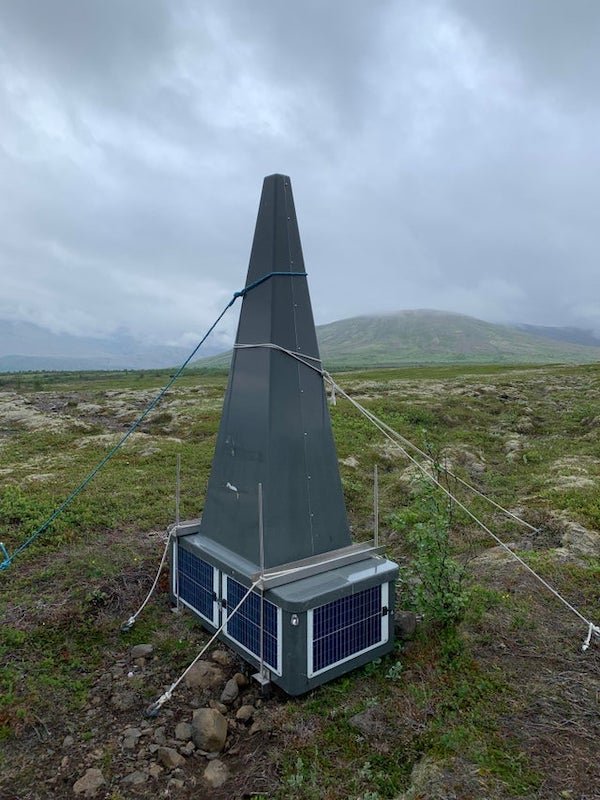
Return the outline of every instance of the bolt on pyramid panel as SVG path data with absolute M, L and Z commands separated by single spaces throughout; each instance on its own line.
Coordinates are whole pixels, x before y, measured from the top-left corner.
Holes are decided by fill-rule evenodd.
M 261 595 L 253 591 L 233 616 L 227 620 L 224 631 L 227 635 L 256 657 L 260 659 Z M 262 597 L 263 607 L 263 660 L 266 665 L 277 674 L 281 674 L 280 664 L 281 620 L 281 611 L 273 604 Z M 225 576 L 226 590 L 225 594 L 227 609 L 234 609 L 246 594 L 249 588 L 229 577 Z
M 183 602 L 212 624 L 216 624 L 217 607 L 216 603 L 218 583 L 218 573 L 212 565 L 182 548 L 177 547 L 177 578 L 178 584 L 175 588 L 175 592 Z
M 389 638 L 387 601 L 388 588 L 386 584 L 372 587 L 308 611 L 308 673 L 310 677 L 380 645 Z

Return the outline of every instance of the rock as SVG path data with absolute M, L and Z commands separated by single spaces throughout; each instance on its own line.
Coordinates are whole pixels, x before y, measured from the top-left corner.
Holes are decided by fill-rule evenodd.
M 221 714 L 226 715 L 228 711 L 227 706 L 220 702 L 212 699 L 209 702 L 209 706 L 214 709 L 218 710 Z
M 175 769 L 181 766 L 185 763 L 185 759 L 175 749 L 168 747 L 160 747 L 157 753 L 158 760 L 166 769 L 171 770 Z
M 164 771 L 162 767 L 157 763 L 153 761 L 148 768 L 148 772 L 150 776 L 154 779 L 158 779 Z
M 192 755 L 195 750 L 194 742 L 190 741 L 181 747 L 180 746 L 180 751 L 184 756 L 188 757 Z
M 203 777 L 206 782 L 212 789 L 216 789 L 222 786 L 227 780 L 229 776 L 228 767 L 221 761 L 217 759 L 210 761 L 204 772 Z
M 74 737 L 70 735 L 67 735 L 63 740 L 62 746 L 66 749 L 72 747 L 74 743 Z
M 534 426 L 531 420 L 527 416 L 523 416 L 518 418 L 515 427 L 517 432 L 522 434 L 529 433 L 533 430 Z
M 134 660 L 141 658 L 146 658 L 150 656 L 153 652 L 153 646 L 150 644 L 139 644 L 132 647 L 130 653 L 130 657 Z
M 218 649 L 211 652 L 211 659 L 221 666 L 226 667 L 230 666 L 232 662 L 232 656 L 224 650 Z
M 190 670 L 184 679 L 186 684 L 189 688 L 211 689 L 222 685 L 225 680 L 225 676 L 221 668 L 205 661 L 198 661 Z
M 94 797 L 98 791 L 106 782 L 101 770 L 97 768 L 89 768 L 81 778 L 77 780 L 73 786 L 73 790 L 76 795 L 80 795 L 82 794 L 86 797 Z
M 371 740 L 383 739 L 387 738 L 387 733 L 389 729 L 389 724 L 384 711 L 379 705 L 374 705 L 355 715 L 349 719 L 349 725 L 357 729 L 366 739 Z
M 271 730 L 271 725 L 265 718 L 261 716 L 260 718 L 256 719 L 250 727 L 249 731 L 249 735 L 252 736 L 260 732 L 267 732 Z
M 414 613 L 409 611 L 395 610 L 394 617 L 394 623 L 396 635 L 402 639 L 409 639 L 415 634 L 417 623 L 417 619 Z
M 412 769 L 409 788 L 398 796 L 397 800 L 448 800 L 452 798 L 477 797 L 484 798 L 504 796 L 503 786 L 491 776 L 487 775 L 474 765 L 460 758 L 447 759 L 437 763 L 429 756 L 424 756 Z
M 357 458 L 353 456 L 350 456 L 344 459 L 339 459 L 340 463 L 351 468 L 357 468 L 359 464 Z
M 195 711 L 193 716 L 192 727 L 192 734 L 193 742 L 199 750 L 210 752 L 220 752 L 224 747 L 228 731 L 227 720 L 218 710 L 211 708 L 203 708 Z
M 168 781 L 167 788 L 170 789 L 175 789 L 177 790 L 183 788 L 185 784 L 184 785 L 184 780 L 175 778 L 173 778 Z
M 575 522 L 569 521 L 564 523 L 567 530 L 562 537 L 562 545 L 572 553 L 580 555 L 596 557 L 600 556 L 600 533 L 590 530 Z
M 234 702 L 237 698 L 239 694 L 239 683 L 233 678 L 226 683 L 220 698 L 221 703 L 228 705 Z
M 134 750 L 137 746 L 139 739 L 132 737 L 125 737 L 122 744 L 124 749 L 129 750 Z
M 189 741 L 192 737 L 192 727 L 190 723 L 185 722 L 181 722 L 176 725 L 175 731 L 175 738 L 181 741 Z
M 236 719 L 241 722 L 245 723 L 251 720 L 254 714 L 254 707 L 250 705 L 244 705 L 240 707 L 236 713 Z
M 149 776 L 148 772 L 142 771 L 136 771 L 126 776 L 122 779 L 122 783 L 134 786 L 140 785 L 144 783 L 148 780 Z
M 131 738 L 138 739 L 142 736 L 142 731 L 137 728 L 129 727 L 123 732 L 123 736 L 127 738 Z
M 244 674 L 240 672 L 236 672 L 233 677 L 233 681 L 234 679 L 240 688 L 245 687 L 249 685 L 249 681 L 248 677 Z
M 163 746 L 166 745 L 166 735 L 164 726 L 159 726 L 154 732 L 153 738 L 156 743 Z
M 111 697 L 111 704 L 118 710 L 129 710 L 136 704 L 136 696 L 134 692 L 128 691 L 116 694 Z
M 512 555 L 502 546 L 496 546 L 487 549 L 482 553 L 471 561 L 471 565 L 493 566 L 511 563 L 516 563 L 516 561 Z M 510 542 L 506 545 L 512 549 L 516 548 L 516 542 Z

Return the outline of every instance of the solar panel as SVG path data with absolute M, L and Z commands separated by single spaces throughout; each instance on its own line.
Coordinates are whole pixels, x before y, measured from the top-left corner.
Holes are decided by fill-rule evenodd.
M 236 641 L 240 646 L 260 659 L 261 595 L 254 590 L 242 604 L 236 613 L 227 620 L 224 630 L 227 636 Z M 272 603 L 263 598 L 263 660 L 266 666 L 277 674 L 281 675 L 280 661 L 281 623 L 281 611 Z M 228 614 L 235 609 L 247 592 L 249 588 L 229 577 L 226 577 L 225 594 Z
M 216 590 L 218 586 L 218 571 L 210 564 L 186 550 L 177 546 L 176 550 L 177 566 L 177 578 L 178 584 L 173 593 L 178 594 L 180 600 L 213 625 L 217 624 L 216 616 L 218 612 Z
M 310 677 L 334 666 L 349 660 L 387 641 L 388 635 L 388 619 L 385 608 L 387 602 L 388 588 L 386 584 L 372 587 L 336 600 L 308 611 L 308 676 Z

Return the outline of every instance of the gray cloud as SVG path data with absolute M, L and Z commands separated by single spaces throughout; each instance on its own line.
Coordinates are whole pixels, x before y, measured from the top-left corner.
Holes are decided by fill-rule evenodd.
M 1 316 L 38 321 L 69 332 L 102 333 L 125 326 L 138 336 L 157 341 L 188 342 L 200 334 L 244 279 L 262 176 L 279 170 L 292 176 L 316 315 L 321 322 L 357 313 L 413 307 L 447 308 L 495 320 L 600 326 L 600 272 L 597 268 L 598 236 L 598 73 L 594 47 L 600 8 L 580 0 L 568 9 L 556 0 L 539 5 L 500 0 L 410 0 L 404 3 L 355 1 L 342 4 L 202 3 L 145 0 L 36 3 L 5 3 L 0 11 L 0 175 L 4 189 L 0 204 Z M 231 335 L 236 321 L 229 318 L 222 335 Z

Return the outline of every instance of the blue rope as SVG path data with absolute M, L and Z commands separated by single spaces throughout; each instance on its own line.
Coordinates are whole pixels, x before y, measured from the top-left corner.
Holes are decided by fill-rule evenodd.
M 0 546 L 4 558 L 0 565 L 0 572 L 8 569 L 15 558 L 32 544 L 56 519 L 87 486 L 112 457 L 116 454 L 149 414 L 158 404 L 166 393 L 180 376 L 190 362 L 227 312 L 234 304 L 238 298 L 243 297 L 250 291 L 274 276 L 303 277 L 307 276 L 307 272 L 292 272 L 276 271 L 267 274 L 246 286 L 242 290 L 235 292 L 230 300 L 190 354 L 164 387 L 135 421 L 119 441 L 91 471 L 81 483 L 29 537 L 10 554 L 1 541 Z

